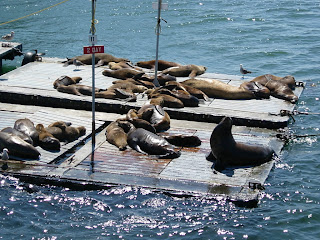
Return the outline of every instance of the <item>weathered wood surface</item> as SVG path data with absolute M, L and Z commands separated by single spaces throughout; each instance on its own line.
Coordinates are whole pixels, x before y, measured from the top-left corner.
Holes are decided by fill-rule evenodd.
M 17 48 L 21 51 L 22 51 L 22 45 L 21 43 L 13 42 L 4 42 L 0 41 L 0 59 L 4 59 L 14 51 L 14 50 L 12 49 Z M 9 45 L 11 46 L 6 46 Z
M 83 77 L 82 84 L 91 86 L 91 66 L 81 66 L 77 69 L 72 65 L 65 67 L 58 61 L 62 60 L 44 58 L 44 62 L 36 62 L 30 63 L 6 74 L 0 76 L 0 102 L 21 103 L 44 106 L 70 108 L 84 110 L 91 110 L 91 96 L 77 96 L 59 92 L 53 88 L 53 83 L 59 76 L 66 75 L 71 77 L 78 76 Z M 229 116 L 234 118 L 235 124 L 249 126 L 273 128 L 281 128 L 287 126 L 290 118 L 287 116 L 281 116 L 281 110 L 287 110 L 293 112 L 295 105 L 279 99 L 270 96 L 270 99 L 256 100 L 235 100 L 213 99 L 206 102 L 202 101 L 198 107 L 186 107 L 181 109 L 165 108 L 172 118 L 197 121 L 218 123 L 223 116 Z M 140 108 L 147 100 L 143 94 L 138 94 L 136 103 L 122 101 L 96 98 L 96 110 L 124 114 L 131 108 Z M 197 78 L 214 78 L 225 82 L 229 84 L 239 86 L 243 81 L 240 76 L 209 73 L 205 73 Z M 96 87 L 104 89 L 109 87 L 115 79 L 101 75 L 105 67 L 100 67 L 95 70 L 96 73 L 95 82 Z M 294 92 L 299 96 L 304 88 L 298 86 Z M 187 78 L 178 78 L 179 82 Z M 246 82 L 252 78 L 245 78 Z
M 116 184 L 123 184 L 162 190 L 172 192 L 180 192 L 190 195 L 199 195 L 207 197 L 223 196 L 231 200 L 249 204 L 257 202 L 259 190 L 250 188 L 249 183 L 257 183 L 263 185 L 274 163 L 273 161 L 256 167 L 230 168 L 223 172 L 215 174 L 212 169 L 213 163 L 206 160 L 205 156 L 210 150 L 209 138 L 216 124 L 212 123 L 202 123 L 179 120 L 172 120 L 170 130 L 162 134 L 194 134 L 202 140 L 201 146 L 181 149 L 181 157 L 172 160 L 168 159 L 158 159 L 154 157 L 143 155 L 129 148 L 124 151 L 120 151 L 114 146 L 105 141 L 105 128 L 96 135 L 96 148 L 93 162 L 91 158 L 91 142 L 90 138 L 84 145 L 79 145 L 76 150 L 69 151 L 72 145 L 66 146 L 66 150 L 56 155 L 43 150 L 39 161 L 29 161 L 25 162 L 15 161 L 9 161 L 9 168 L 6 173 L 20 178 L 38 183 L 47 182 L 54 184 L 77 184 L 84 187 L 88 185 L 98 187 L 106 187 Z M 47 123 L 58 120 L 71 121 L 76 125 L 80 124 L 88 127 L 88 135 L 90 131 L 91 116 L 90 112 L 29 106 L 21 106 L 6 104 L 2 104 L 0 114 L 1 118 L 0 128 L 12 125 L 16 118 L 28 117 L 36 123 Z M 268 145 L 274 149 L 279 154 L 284 143 L 275 137 L 276 131 L 272 130 L 251 128 L 242 126 L 233 126 L 233 135 L 237 141 Z M 104 121 L 110 122 L 120 117 L 120 115 L 105 113 L 97 113 L 97 126 L 101 126 Z M 59 162 L 52 161 L 60 156 Z M 81 139 L 77 142 L 73 142 L 73 146 L 79 143 Z

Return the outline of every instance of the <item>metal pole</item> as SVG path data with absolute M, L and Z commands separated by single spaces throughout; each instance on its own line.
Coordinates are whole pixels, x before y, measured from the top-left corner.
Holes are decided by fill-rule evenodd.
M 155 77 L 153 82 L 156 87 L 159 87 L 160 85 L 157 78 L 158 66 L 158 54 L 159 42 L 160 30 L 161 12 L 161 8 L 162 0 L 158 0 L 158 15 L 156 31 L 157 38 L 156 45 L 156 53 L 155 70 Z
M 92 145 L 91 162 L 92 168 L 93 170 L 94 159 L 95 141 L 95 90 L 94 92 L 95 86 L 95 54 L 96 53 L 92 52 Z M 92 0 L 92 24 L 94 24 L 95 18 L 95 0 Z M 94 26 L 91 30 L 92 35 L 92 39 L 95 32 Z M 94 47 L 94 43 L 92 40 L 92 47 Z

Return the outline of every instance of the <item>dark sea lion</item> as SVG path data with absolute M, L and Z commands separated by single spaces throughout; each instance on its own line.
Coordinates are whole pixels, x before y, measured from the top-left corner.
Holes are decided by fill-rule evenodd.
M 293 86 L 295 86 L 294 79 L 292 76 L 287 76 L 283 78 L 280 78 L 273 75 L 267 74 L 266 74 L 253 79 L 252 82 L 260 83 L 261 84 L 269 89 L 271 93 L 271 96 L 281 99 L 283 99 L 292 103 L 296 103 L 298 100 L 298 96 L 296 96 L 292 90 Z
M 105 53 L 96 53 L 95 56 L 95 64 L 97 64 L 96 66 L 108 65 L 109 62 L 114 62 L 129 61 L 128 59 L 124 58 L 118 58 L 113 56 L 113 55 Z M 87 65 L 92 65 L 92 55 L 90 54 L 85 54 L 83 55 L 74 57 L 74 58 L 69 59 L 65 62 L 64 66 L 67 66 L 73 64 L 73 60 L 75 59 Z M 96 63 L 100 62 L 99 63 L 99 64 Z
M 141 153 L 147 154 L 150 155 L 155 155 L 159 158 L 165 158 L 170 159 L 179 157 L 181 154 L 181 152 L 175 150 L 173 145 L 172 145 L 167 141 L 163 138 L 159 136 L 144 129 L 140 128 L 137 129 L 131 124 L 132 125 L 127 135 L 128 135 L 128 145 L 133 149 Z
M 33 141 L 30 136 L 27 135 L 22 132 L 15 129 L 11 127 L 7 127 L 3 129 L 2 128 L 1 132 L 5 132 L 11 134 L 11 135 L 15 135 L 19 137 L 23 140 L 32 145 L 33 145 Z
M 156 93 L 149 96 L 150 98 L 151 96 L 150 103 L 150 104 L 159 105 L 163 107 L 176 108 L 183 108 L 184 106 L 183 102 L 179 99 L 175 97 L 169 95 Z
M 184 135 L 180 134 L 182 135 L 176 135 L 164 136 L 165 139 L 170 143 L 176 146 L 187 147 L 196 147 L 201 145 L 201 141 L 198 136 L 192 135 Z
M 158 60 L 158 70 L 161 71 L 162 71 L 168 68 L 172 67 L 181 66 L 180 64 L 173 62 L 162 60 Z M 149 69 L 153 69 L 155 68 L 155 64 L 156 60 L 151 60 L 149 61 L 138 61 L 136 65 L 140 67 Z
M 134 119 L 128 120 L 129 122 L 133 124 L 135 128 L 142 128 L 149 131 L 153 133 L 156 133 L 157 131 L 155 127 L 149 122 L 143 119 L 136 118 Z
M 189 79 L 182 82 L 185 85 L 193 87 L 198 89 L 204 92 L 208 97 L 212 98 L 229 99 L 233 100 L 248 99 L 255 99 L 256 97 L 254 93 L 242 87 L 233 86 L 220 81 L 215 79 L 200 80 L 198 79 Z
M 124 131 L 119 125 L 119 123 L 118 121 L 114 121 L 107 126 L 106 131 L 106 139 L 110 144 L 114 145 L 119 148 L 120 151 L 122 151 L 126 149 L 128 144 L 127 141 L 127 135 Z
M 33 122 L 30 119 L 26 118 L 24 119 L 19 119 L 15 121 L 14 128 L 15 129 L 21 132 L 22 132 L 27 135 L 33 140 L 33 144 L 36 145 L 38 144 L 39 138 L 39 134 L 35 127 Z
M 236 142 L 233 137 L 231 130 L 232 126 L 232 119 L 229 117 L 224 117 L 218 125 L 214 129 L 211 135 L 210 139 L 211 153 L 215 160 L 215 164 L 214 168 L 218 171 L 224 170 L 227 166 L 237 166 L 258 165 L 262 164 L 271 160 L 274 154 L 274 150 L 267 146 L 252 145 Z
M 170 127 L 170 117 L 167 112 L 166 113 L 160 105 L 146 104 L 145 104 L 138 110 L 137 115 L 138 117 L 147 121 L 151 123 L 151 124 L 156 130 L 156 132 L 165 131 L 169 129 Z
M 164 74 L 168 74 L 172 76 L 179 77 L 188 77 L 193 78 L 204 73 L 206 73 L 205 72 L 207 68 L 204 66 L 195 65 L 191 64 L 192 65 L 186 65 L 174 67 L 168 68 L 161 72 Z
M 133 69 L 124 68 L 122 69 L 115 70 L 105 69 L 102 73 L 103 75 L 109 77 L 111 77 L 119 79 L 123 79 L 132 78 L 139 74 L 143 73 L 144 72 Z
M 21 158 L 24 159 L 33 159 L 35 160 L 39 158 L 40 154 L 38 150 L 32 145 L 23 140 L 19 137 L 6 132 L 0 132 L 0 149 L 6 148 L 10 151 L 9 152 L 10 159 L 15 159 L 15 157 Z
M 161 86 L 163 86 L 167 83 L 166 82 L 172 81 L 176 81 L 176 77 L 174 76 L 172 76 L 168 74 L 159 73 L 157 76 L 157 80 Z M 154 81 L 155 77 L 154 73 L 153 75 L 147 74 L 145 74 L 140 77 L 135 77 L 141 80 L 152 82 Z
M 73 77 L 65 76 L 65 75 L 60 77 L 54 81 L 53 85 L 55 89 L 61 85 L 66 86 L 79 83 L 82 79 L 81 77 Z
M 36 128 L 39 133 L 39 146 L 46 150 L 54 150 L 59 151 L 60 149 L 60 141 L 56 138 L 49 132 L 47 131 L 43 125 L 44 124 L 38 124 L 37 123 Z
M 91 86 L 76 84 L 72 84 L 67 86 L 61 85 L 57 87 L 57 91 L 64 93 L 67 93 L 80 96 L 91 96 L 92 94 L 92 88 Z M 95 92 L 98 92 L 102 90 L 98 88 L 95 88 Z

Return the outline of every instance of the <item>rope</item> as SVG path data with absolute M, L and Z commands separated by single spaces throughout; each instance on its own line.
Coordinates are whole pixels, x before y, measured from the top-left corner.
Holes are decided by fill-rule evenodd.
M 66 2 L 70 0 L 65 0 L 61 2 L 48 7 L 33 13 L 27 15 L 16 19 L 1 23 L 0 22 L 0 26 L 3 25 L 17 21 L 28 17 L 39 13 L 54 7 Z
M 98 21 L 99 20 L 95 19 L 96 5 L 96 1 L 94 0 L 91 1 L 95 1 L 94 4 L 92 17 L 90 31 L 88 32 L 92 34 L 93 35 L 94 35 L 96 31 L 95 24 L 99 23 L 98 22 Z

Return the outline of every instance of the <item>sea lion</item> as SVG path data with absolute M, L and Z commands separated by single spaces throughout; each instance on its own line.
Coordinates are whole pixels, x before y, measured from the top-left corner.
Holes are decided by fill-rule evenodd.
M 170 82 L 166 82 L 165 87 L 169 89 L 170 90 L 174 89 L 176 90 L 180 90 L 180 89 L 185 91 L 199 99 L 203 99 L 206 101 L 210 100 L 209 99 L 209 97 L 202 91 L 198 89 L 181 83 L 176 81 L 168 81 Z
M 156 93 L 149 96 L 150 98 L 151 96 L 150 103 L 150 104 L 159 105 L 163 107 L 176 108 L 183 108 L 184 106 L 183 102 L 177 98 L 169 95 Z
M 96 53 L 95 56 L 95 62 L 96 66 L 108 65 L 109 62 L 114 62 L 129 61 L 128 59 L 124 58 L 118 58 L 113 56 L 113 55 L 105 53 Z M 92 55 L 90 54 L 84 54 L 84 55 L 73 57 L 75 58 L 68 59 L 64 63 L 63 61 L 65 67 L 66 66 L 73 64 L 73 60 L 75 59 L 87 65 L 92 65 Z
M 158 70 L 161 71 L 162 71 L 168 68 L 173 67 L 181 66 L 180 64 L 173 62 L 162 60 L 158 60 Z M 140 61 L 135 64 L 140 67 L 149 69 L 153 69 L 155 68 L 155 64 L 156 60 L 152 60 L 148 61 Z
M 205 72 L 207 68 L 204 66 L 195 65 L 191 64 L 192 65 L 186 65 L 174 67 L 171 67 L 161 72 L 164 74 L 168 74 L 172 76 L 179 77 L 186 77 L 193 78 L 204 73 L 206 73 Z
M 12 135 L 15 135 L 19 137 L 23 140 L 32 145 L 33 145 L 33 141 L 30 136 L 27 135 L 22 132 L 15 129 L 11 127 L 7 127 L 3 129 L 2 128 L 1 132 L 6 132 Z
M 167 83 L 166 82 L 172 81 L 176 81 L 176 77 L 168 74 L 159 73 L 157 76 L 157 80 L 161 86 L 163 86 Z M 138 79 L 151 82 L 154 82 L 155 78 L 155 76 L 153 73 L 152 75 L 148 74 L 145 74 L 140 77 L 135 77 L 135 79 Z
M 86 128 L 83 126 L 75 127 L 69 126 L 72 125 L 63 121 L 58 121 L 53 123 L 52 123 L 46 128 L 46 132 L 47 131 L 60 141 L 62 142 L 67 141 L 67 142 L 71 142 L 75 140 L 84 135 L 85 135 L 86 131 Z
M 233 86 L 220 81 L 215 79 L 208 79 L 204 80 L 194 79 L 189 79 L 182 82 L 185 85 L 193 87 L 198 89 L 205 93 L 208 97 L 212 98 L 229 99 L 237 100 L 242 99 L 255 99 L 256 97 L 254 93 L 242 87 Z
M 129 79 L 122 80 L 118 80 L 111 82 L 114 84 L 123 83 L 127 83 L 125 84 L 129 83 L 137 85 L 141 85 L 149 89 L 151 89 L 155 87 L 155 85 L 151 82 L 137 79 L 127 78 Z
M 142 85 L 132 83 L 131 81 L 124 80 L 120 80 L 122 81 L 116 83 L 116 84 L 111 85 L 108 89 L 114 89 L 116 88 L 131 92 L 136 93 L 141 93 L 145 92 L 148 88 Z
M 81 77 L 73 77 L 65 76 L 65 75 L 60 77 L 54 81 L 53 85 L 55 89 L 61 85 L 67 86 L 70 85 L 79 83 L 82 79 Z
M 211 155 L 215 160 L 215 164 L 214 168 L 218 171 L 224 170 L 227 166 L 239 166 L 254 165 L 258 165 L 262 164 L 271 160 L 274 154 L 274 150 L 267 146 L 255 145 L 251 145 L 243 143 L 236 142 L 233 137 L 231 130 L 232 126 L 232 119 L 229 117 L 224 117 L 218 125 L 214 129 L 210 137 Z
M 61 85 L 57 87 L 57 91 L 64 93 L 67 93 L 79 96 L 91 96 L 92 94 L 92 87 L 90 86 L 77 84 L 73 84 L 71 85 L 66 85 L 68 86 L 62 85 Z M 95 92 L 103 91 L 101 89 L 97 88 L 95 88 Z
M 266 74 L 255 78 L 250 82 L 254 82 L 259 83 L 268 88 L 270 91 L 271 96 L 281 99 L 283 99 L 292 103 L 296 103 L 298 100 L 298 96 L 296 96 L 292 90 L 293 89 L 295 85 L 295 81 L 293 77 L 291 76 L 287 76 L 283 78 L 280 78 L 270 74 Z
M 15 159 L 16 157 L 24 159 L 31 159 L 35 160 L 39 158 L 40 154 L 38 150 L 32 145 L 23 140 L 19 137 L 6 132 L 0 132 L 0 149 L 7 148 L 9 151 L 10 159 Z
M 144 72 L 140 71 L 134 69 L 124 68 L 122 69 L 115 70 L 105 69 L 102 73 L 103 75 L 109 77 L 111 77 L 119 79 L 123 79 L 132 78 L 139 74 L 143 73 Z
M 151 124 L 156 130 L 156 132 L 165 131 L 169 129 L 170 127 L 170 117 L 167 112 L 166 113 L 160 105 L 146 104 L 145 104 L 138 110 L 137 115 L 138 117 L 147 121 L 151 123 Z
M 262 83 L 251 81 L 247 82 L 245 82 L 240 85 L 240 89 L 241 88 L 245 89 L 251 92 L 255 95 L 257 99 L 262 98 L 262 99 L 266 99 L 270 98 L 270 94 L 271 94 L 269 89 L 261 84 Z
M 198 136 L 192 135 L 185 135 L 179 134 L 181 135 L 176 135 L 164 136 L 165 139 L 171 144 L 176 145 L 174 146 L 187 147 L 196 147 L 201 145 L 201 141 Z
M 132 91 L 126 90 L 119 88 L 110 88 L 104 91 L 102 91 L 96 92 L 95 95 L 97 98 L 114 99 L 122 100 L 122 99 L 128 102 L 135 102 L 136 100 L 136 96 Z
M 133 149 L 141 153 L 151 155 L 155 155 L 159 158 L 164 158 L 171 159 L 179 157 L 182 153 L 180 151 L 176 151 L 173 145 L 172 145 L 162 137 L 141 128 L 135 128 L 130 122 L 129 125 L 124 123 L 123 129 L 127 132 L 128 140 L 128 145 Z
M 37 123 L 36 128 L 39 133 L 39 146 L 46 150 L 52 150 L 59 151 L 60 149 L 60 141 L 56 138 L 48 131 L 47 131 L 43 125 L 44 124 L 38 124 Z
M 121 61 L 119 62 L 110 62 L 108 63 L 108 67 L 112 70 L 116 70 L 126 68 L 134 69 L 142 71 L 142 69 L 134 66 L 129 62 L 125 61 Z
M 24 119 L 19 119 L 15 121 L 14 125 L 14 129 L 18 130 L 18 131 L 22 132 L 27 135 L 33 140 L 33 144 L 36 145 L 38 144 L 39 140 L 39 134 L 35 127 L 33 122 L 30 119 L 26 118 Z
M 119 148 L 120 151 L 122 151 L 126 149 L 128 144 L 127 141 L 127 135 L 124 131 L 119 125 L 119 121 L 114 121 L 107 126 L 106 131 L 106 139 L 110 144 L 114 145 Z

